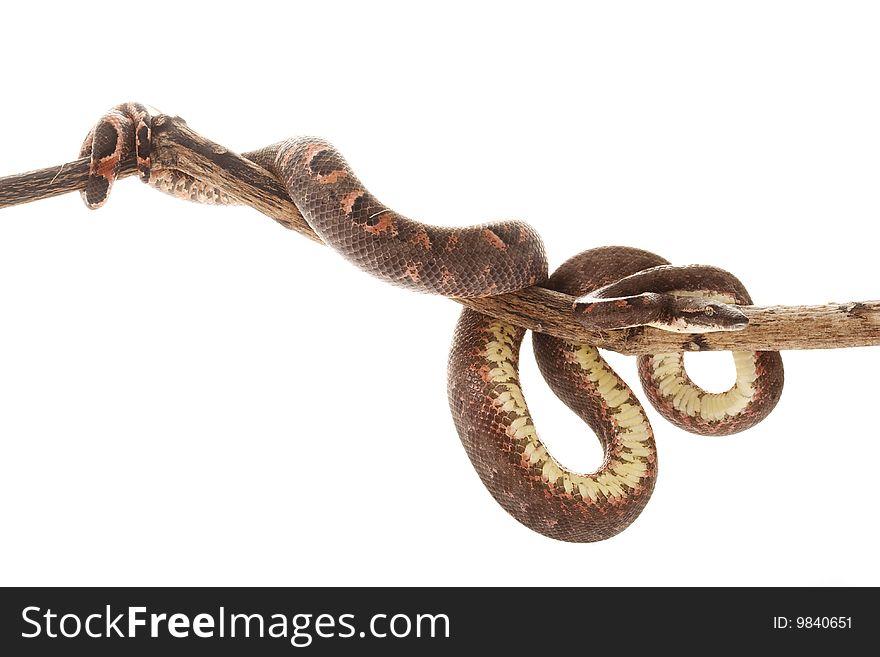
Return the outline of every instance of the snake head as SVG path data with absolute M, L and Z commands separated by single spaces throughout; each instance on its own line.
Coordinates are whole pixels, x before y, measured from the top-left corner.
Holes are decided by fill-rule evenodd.
M 748 319 L 741 309 L 737 306 L 709 299 L 701 298 L 678 297 L 673 295 L 665 295 L 668 299 L 667 313 L 663 321 L 650 324 L 664 330 L 685 333 L 701 333 L 725 331 L 736 331 L 744 329 L 748 324 Z

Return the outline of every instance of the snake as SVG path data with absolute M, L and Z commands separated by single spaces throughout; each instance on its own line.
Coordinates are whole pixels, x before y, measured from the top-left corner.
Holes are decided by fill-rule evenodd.
M 295 137 L 242 155 L 277 178 L 319 238 L 353 265 L 382 280 L 407 289 L 455 298 L 498 295 L 537 285 L 573 296 L 572 313 L 584 327 L 598 331 L 652 328 L 694 334 L 743 329 L 748 320 L 738 307 L 753 303 L 743 284 L 726 270 L 704 265 L 675 266 L 654 253 L 626 246 L 600 246 L 575 255 L 550 274 L 542 239 L 527 222 L 504 220 L 463 227 L 438 226 L 409 219 L 381 202 L 366 189 L 337 149 L 323 138 Z M 533 349 L 541 375 L 555 394 L 594 431 L 603 449 L 603 462 L 594 472 L 578 473 L 556 460 L 539 437 L 524 397 L 519 376 L 519 352 L 526 330 L 507 321 L 464 308 L 455 328 L 447 366 L 448 402 L 465 453 L 491 496 L 518 522 L 545 536 L 567 542 L 594 542 L 615 536 L 637 519 L 652 494 L 657 476 L 657 449 L 647 412 L 629 386 L 614 372 L 596 347 L 534 332 Z M 765 418 L 780 399 L 784 379 L 781 355 L 776 351 L 733 352 L 736 380 L 726 392 L 707 392 L 687 375 L 682 353 L 645 354 L 638 359 L 639 379 L 649 401 L 663 417 L 684 430 L 703 435 L 726 435 L 745 430 Z M 105 204 L 122 162 L 134 155 L 141 180 L 178 198 L 209 204 L 232 204 L 238 201 L 226 191 L 174 168 L 152 168 L 151 111 L 139 103 L 121 103 L 103 115 L 86 137 L 80 155 L 89 157 L 89 180 L 81 196 L 90 209 Z M 402 490 L 418 495 L 416 480 L 398 473 Z

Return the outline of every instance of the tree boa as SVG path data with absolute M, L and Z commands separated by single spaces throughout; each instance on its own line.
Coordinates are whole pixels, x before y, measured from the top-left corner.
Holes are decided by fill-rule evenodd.
M 595 248 L 574 256 L 549 276 L 541 237 L 526 222 L 510 221 L 458 228 L 439 227 L 411 220 L 388 208 L 368 192 L 333 146 L 321 139 L 301 136 L 243 155 L 281 179 L 305 219 L 324 242 L 362 270 L 407 289 L 455 297 L 489 296 L 538 284 L 579 298 L 572 310 L 583 325 L 596 330 L 646 326 L 691 333 L 741 329 L 747 321 L 735 305 L 752 303 L 747 290 L 731 273 L 709 266 L 675 267 L 653 253 L 623 246 Z M 518 353 L 525 331 L 509 323 L 465 309 L 454 334 L 448 368 L 448 402 L 464 449 L 484 484 L 500 505 L 525 526 L 555 539 L 580 542 L 602 540 L 619 533 L 637 517 L 649 499 L 657 476 L 657 452 L 649 419 L 635 395 L 591 345 L 570 343 L 544 334 L 533 334 L 533 346 L 541 373 L 556 395 L 593 429 L 604 448 L 604 462 L 595 473 L 575 473 L 556 461 L 539 439 L 518 379 Z M 684 430 L 707 435 L 723 435 L 745 430 L 765 418 L 779 399 L 783 384 L 783 368 L 779 352 L 735 352 L 736 382 L 726 393 L 708 393 L 689 380 L 680 352 L 639 357 L 638 370 L 647 398 L 664 417 Z M 89 184 L 81 195 L 91 209 L 105 203 L 122 161 L 134 154 L 141 178 L 162 191 L 197 202 L 223 204 L 236 202 L 229 194 L 177 170 L 151 170 L 151 115 L 145 106 L 129 102 L 112 108 L 91 130 L 80 153 L 91 158 Z

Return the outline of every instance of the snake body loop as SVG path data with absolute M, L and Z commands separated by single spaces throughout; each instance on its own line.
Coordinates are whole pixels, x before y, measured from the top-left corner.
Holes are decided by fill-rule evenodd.
M 525 222 L 509 221 L 462 228 L 446 228 L 415 222 L 386 207 L 367 191 L 335 148 L 319 138 L 296 138 L 242 155 L 277 176 L 310 226 L 326 243 L 358 267 L 386 281 L 417 291 L 460 297 L 495 295 L 538 284 L 579 298 L 573 310 L 583 324 L 596 330 L 650 326 L 688 332 L 740 329 L 746 318 L 734 305 L 752 303 L 743 285 L 728 272 L 708 266 L 674 267 L 655 254 L 627 247 L 603 247 L 578 254 L 547 278 L 547 262 L 540 236 Z M 448 396 L 453 418 L 466 453 L 492 496 L 515 518 L 532 529 L 555 539 L 582 542 L 606 539 L 620 532 L 638 516 L 652 493 L 657 472 L 657 454 L 649 419 L 633 392 L 604 361 L 596 348 L 535 333 L 533 343 L 540 371 L 556 395 L 594 430 L 604 449 L 604 462 L 592 473 L 575 473 L 554 459 L 539 438 L 522 393 L 518 375 L 518 353 L 525 331 L 501 320 L 464 309 L 455 332 L 448 365 Z M 777 403 L 783 384 L 782 362 L 777 352 L 734 352 L 737 376 L 734 386 L 725 393 L 709 393 L 694 385 L 685 372 L 681 353 L 639 357 L 639 375 L 649 400 L 668 420 L 691 432 L 720 435 L 740 431 L 762 420 Z M 155 187 L 180 198 L 209 203 L 235 203 L 228 193 L 175 169 L 152 170 L 150 156 L 151 117 L 144 106 L 128 102 L 109 111 L 90 132 L 81 151 L 91 156 L 90 182 L 82 197 L 92 209 L 104 204 L 122 160 L 135 152 L 141 177 Z
M 90 156 L 89 180 L 86 189 L 81 192 L 82 199 L 90 209 L 96 209 L 102 206 L 108 197 L 112 186 L 118 175 L 121 162 L 134 151 L 140 178 L 145 182 L 149 181 L 151 165 L 152 120 L 148 109 L 142 104 L 129 102 L 115 106 L 104 115 L 88 134 L 80 150 L 80 157 Z

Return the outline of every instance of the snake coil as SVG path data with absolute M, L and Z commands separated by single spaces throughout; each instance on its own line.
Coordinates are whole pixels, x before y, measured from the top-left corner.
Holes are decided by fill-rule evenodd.
M 574 256 L 549 276 L 543 244 L 535 229 L 521 221 L 507 221 L 460 228 L 439 227 L 408 219 L 381 203 L 368 192 L 336 149 L 324 140 L 301 136 L 243 155 L 280 179 L 305 219 L 324 242 L 356 266 L 381 279 L 412 290 L 455 297 L 489 296 L 538 285 L 579 297 L 572 310 L 583 325 L 596 330 L 647 326 L 692 333 L 743 328 L 746 319 L 735 306 L 752 303 L 740 280 L 724 270 L 706 266 L 675 267 L 654 253 L 621 246 L 595 248 Z M 634 393 L 607 364 L 595 347 L 536 333 L 532 341 L 540 371 L 555 394 L 593 429 L 604 449 L 604 463 L 593 473 L 575 473 L 556 461 L 539 438 L 522 393 L 518 375 L 518 357 L 525 329 L 471 310 L 463 310 L 455 331 L 448 366 L 448 401 L 462 444 L 481 480 L 500 505 L 527 527 L 558 540 L 585 542 L 606 539 L 620 532 L 638 516 L 650 497 L 657 475 L 656 445 L 648 417 Z M 733 352 L 737 381 L 724 393 L 707 393 L 688 378 L 680 352 L 640 356 L 637 369 L 648 399 L 665 418 L 685 430 L 706 435 L 723 435 L 745 430 L 765 418 L 779 400 L 783 384 L 783 367 L 779 352 Z M 141 179 L 162 191 L 191 201 L 220 204 L 237 202 L 225 191 L 173 168 L 154 171 L 151 164 L 151 116 L 145 105 L 126 103 L 112 108 L 90 131 L 80 153 L 91 157 L 89 184 L 81 195 L 90 209 L 104 204 L 123 160 L 134 154 Z

